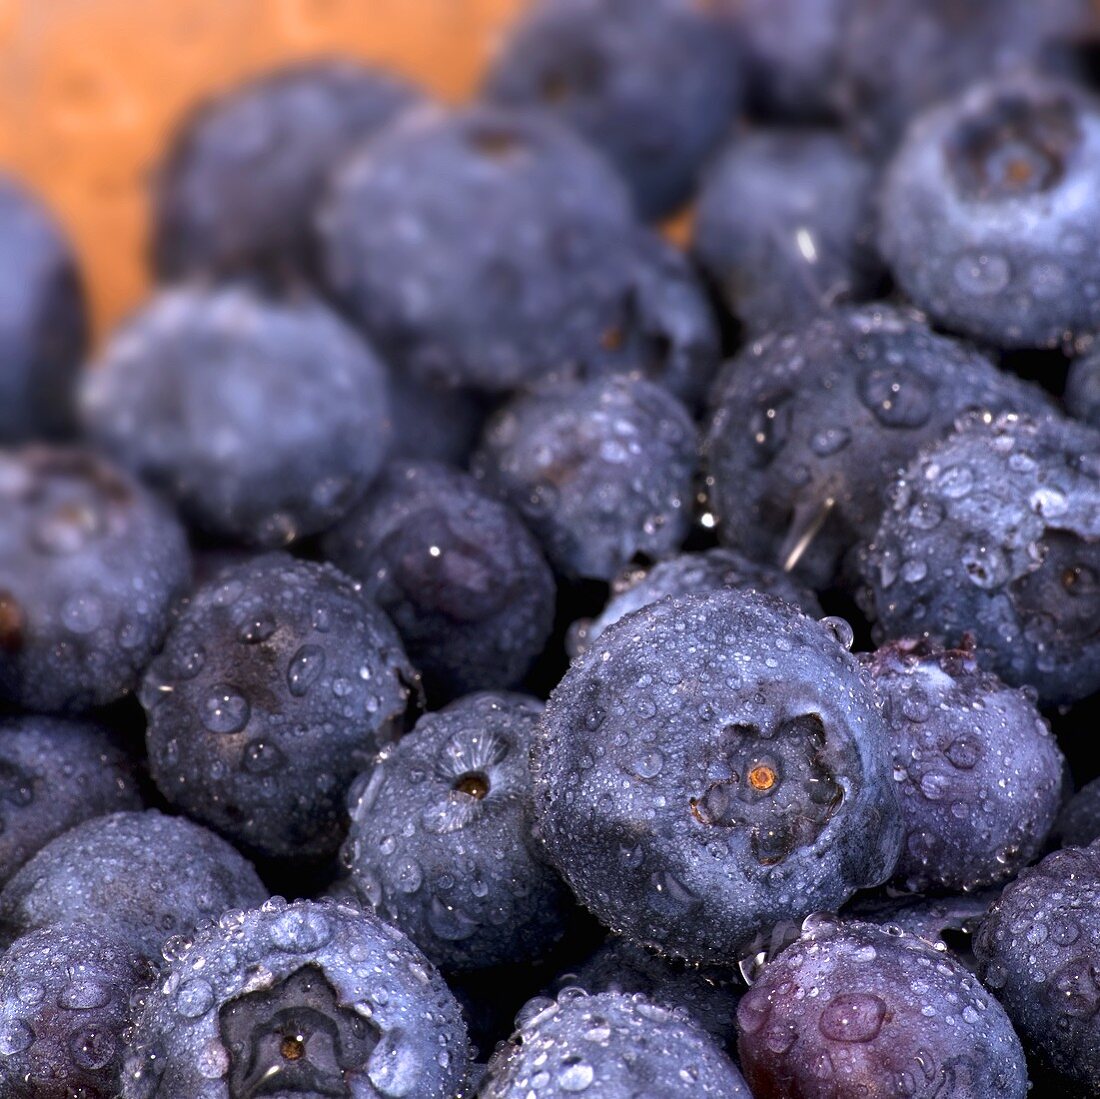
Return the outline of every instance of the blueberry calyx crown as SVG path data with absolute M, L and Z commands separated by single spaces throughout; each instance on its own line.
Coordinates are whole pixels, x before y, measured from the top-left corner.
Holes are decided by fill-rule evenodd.
M 352 1099 L 347 1073 L 365 1068 L 381 1034 L 367 1019 L 339 1004 L 337 994 L 318 966 L 305 965 L 271 989 L 243 994 L 224 1005 L 219 1014 L 222 1038 L 230 1055 L 229 1088 L 232 1099 L 258 1099 L 262 1096 L 300 1095 L 309 1099 Z
M 1005 93 L 966 118 L 957 126 L 947 145 L 947 161 L 957 186 L 966 197 L 979 200 L 1011 199 L 1036 195 L 1053 189 L 1065 175 L 1070 157 L 1080 144 L 1081 134 L 1075 107 L 1069 96 L 1059 95 L 1035 98 L 1019 93 Z
M 746 724 L 727 725 L 707 766 L 707 786 L 701 795 L 690 800 L 691 814 L 700 824 L 717 827 L 747 827 L 753 856 L 764 866 L 779 863 L 797 848 L 812 844 L 838 809 L 845 795 L 827 758 L 827 738 L 821 716 L 810 713 L 786 720 L 769 730 Z

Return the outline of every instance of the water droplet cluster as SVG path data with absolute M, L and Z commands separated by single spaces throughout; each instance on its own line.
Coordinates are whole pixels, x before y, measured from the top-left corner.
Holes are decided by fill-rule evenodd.
M 683 1012 L 657 1005 L 640 994 L 607 992 L 590 995 L 577 988 L 563 990 L 556 1000 L 533 1000 L 518 1021 L 517 1033 L 493 1056 L 479 1094 L 484 1099 L 551 1099 L 576 1095 L 629 1095 L 633 1094 L 750 1099 L 740 1074 L 713 1038 L 695 1026 Z
M 402 731 L 405 712 L 414 696 L 416 680 L 393 626 L 352 580 L 333 568 L 271 553 L 225 572 L 194 594 L 146 677 L 140 697 L 148 715 L 147 741 L 154 781 L 170 800 L 247 847 L 275 856 L 302 856 L 332 852 L 340 842 L 344 795 L 350 782 L 379 749 Z

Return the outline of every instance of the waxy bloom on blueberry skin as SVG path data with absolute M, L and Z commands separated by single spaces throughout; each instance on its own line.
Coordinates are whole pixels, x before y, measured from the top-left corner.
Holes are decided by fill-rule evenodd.
M 860 549 L 861 604 L 875 626 L 876 640 L 924 636 L 953 649 L 973 642 L 978 664 L 1013 686 L 1033 686 L 1043 701 L 1062 703 L 1083 699 L 1100 687 L 1100 433 L 1069 419 L 1052 416 L 1040 419 L 1004 415 L 996 418 L 975 414 L 960 422 L 957 432 L 920 452 L 894 484 L 874 538 Z
M 730 965 L 760 932 L 780 921 L 840 905 L 858 889 L 880 884 L 892 873 L 902 841 L 902 822 L 890 770 L 887 735 L 875 697 L 848 648 L 852 630 L 841 620 L 814 621 L 781 600 L 751 592 L 722 591 L 667 598 L 620 620 L 577 660 L 551 696 L 532 749 L 537 824 L 546 850 L 580 900 L 611 928 L 654 948 L 692 961 Z
M 829 917 L 812 917 L 803 924 L 802 937 L 767 965 L 738 1006 L 739 1048 L 743 1070 L 755 1096 L 812 1099 L 855 1099 L 865 1095 L 1025 1098 L 1029 1086 L 1023 1049 L 1003 1009 L 989 992 L 945 951 L 894 926 L 882 928 L 862 923 L 838 924 Z
M 1003 349 L 1068 346 L 1100 331 L 1100 289 L 1094 267 L 1100 236 L 1100 104 L 1084 89 L 1041 76 L 1013 76 L 974 87 L 917 118 L 887 172 L 882 193 L 880 248 L 903 292 L 940 325 Z

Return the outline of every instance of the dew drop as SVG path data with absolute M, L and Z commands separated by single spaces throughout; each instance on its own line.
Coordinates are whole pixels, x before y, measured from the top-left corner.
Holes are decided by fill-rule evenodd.
M 326 661 L 325 652 L 320 646 L 308 644 L 299 648 L 290 661 L 287 673 L 287 682 L 290 693 L 295 697 L 304 697 L 324 671 Z
M 250 707 L 248 702 L 234 687 L 224 684 L 218 684 L 213 687 L 203 704 L 201 717 L 204 725 L 211 732 L 227 735 L 236 733 L 244 729 L 250 718 Z

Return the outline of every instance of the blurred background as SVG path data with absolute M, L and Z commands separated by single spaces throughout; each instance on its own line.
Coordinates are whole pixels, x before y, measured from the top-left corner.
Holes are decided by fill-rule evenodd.
M 0 165 L 27 183 L 66 225 L 80 253 L 100 335 L 142 299 L 148 278 L 146 261 L 148 178 L 173 129 L 190 106 L 245 77 L 295 59 L 336 54 L 381 63 L 416 80 L 447 101 L 469 94 L 509 19 L 524 6 L 524 0 L 0 0 Z

